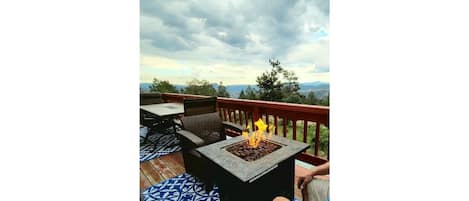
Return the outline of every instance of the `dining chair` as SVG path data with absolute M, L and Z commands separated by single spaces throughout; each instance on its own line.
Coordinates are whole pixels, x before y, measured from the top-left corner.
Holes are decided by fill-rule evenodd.
M 140 110 L 140 127 L 147 127 L 147 132 L 145 136 L 141 136 L 139 137 L 143 139 L 142 145 L 146 143 L 149 136 L 155 133 L 156 130 L 163 130 L 168 127 L 169 127 L 170 124 L 169 124 L 168 120 L 159 118 L 156 116 L 144 111 Z M 140 105 L 145 105 L 156 104 L 165 103 L 165 102 L 160 93 L 151 92 L 149 93 L 140 93 Z

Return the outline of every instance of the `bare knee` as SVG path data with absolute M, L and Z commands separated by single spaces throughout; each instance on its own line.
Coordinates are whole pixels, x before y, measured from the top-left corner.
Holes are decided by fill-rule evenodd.
M 288 201 L 290 200 L 284 197 L 278 196 L 276 197 L 275 197 L 273 201 Z

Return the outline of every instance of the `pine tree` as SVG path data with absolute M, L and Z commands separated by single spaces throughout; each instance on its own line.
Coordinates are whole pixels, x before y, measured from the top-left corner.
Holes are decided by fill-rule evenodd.
M 217 95 L 219 97 L 228 97 L 229 99 L 230 95 L 227 91 L 225 86 L 223 86 L 223 82 L 222 84 L 221 80 L 218 86 Z
M 269 61 L 272 66 L 272 70 L 270 71 L 264 72 L 261 76 L 257 77 L 256 83 L 259 88 L 259 98 L 262 100 L 276 101 L 280 101 L 283 98 L 282 93 L 282 89 L 283 85 L 278 76 L 278 74 L 282 73 L 283 69 L 280 65 L 280 64 L 279 60 L 275 61 L 269 59 Z
M 238 98 L 241 99 L 246 99 L 247 98 L 244 92 L 244 90 L 241 90 L 241 91 Z

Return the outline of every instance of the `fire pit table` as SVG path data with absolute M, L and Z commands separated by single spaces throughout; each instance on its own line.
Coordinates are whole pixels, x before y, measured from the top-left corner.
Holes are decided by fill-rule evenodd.
M 246 146 L 247 140 L 240 136 L 198 148 L 196 149 L 202 156 L 208 160 L 210 171 L 214 179 L 215 184 L 219 187 L 220 197 L 221 201 L 232 200 L 242 201 L 247 200 L 260 201 L 271 200 L 277 196 L 283 196 L 293 200 L 294 196 L 294 160 L 296 155 L 304 151 L 310 147 L 308 144 L 273 135 L 271 138 L 264 141 L 256 148 L 251 148 Z

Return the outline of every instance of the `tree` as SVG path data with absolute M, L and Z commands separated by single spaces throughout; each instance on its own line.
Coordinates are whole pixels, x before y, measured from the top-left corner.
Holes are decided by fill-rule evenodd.
M 227 91 L 225 85 L 224 87 L 222 82 L 220 82 L 218 86 L 217 92 L 217 96 L 220 97 L 228 97 L 229 99 L 230 95 Z
M 307 95 L 304 102 L 305 104 L 316 105 L 320 102 L 319 101 L 316 97 L 314 92 L 312 91 L 310 91 Z
M 304 99 L 304 96 L 303 96 L 299 94 L 293 94 L 289 95 L 289 96 L 282 99 L 282 102 L 295 103 L 302 103 Z
M 152 85 L 149 87 L 151 92 L 169 93 L 177 93 L 176 87 L 171 84 L 170 83 L 169 81 L 165 80 L 159 80 L 156 78 L 154 78 L 153 81 Z
M 258 76 L 256 81 L 259 88 L 259 98 L 262 100 L 276 101 L 280 101 L 283 98 L 282 93 L 282 89 L 283 85 L 280 80 L 278 76 L 278 74 L 282 73 L 283 69 L 280 65 L 280 64 L 279 60 L 275 61 L 269 59 L 269 61 L 272 66 L 272 70 L 269 72 L 270 71 L 265 72 L 260 76 Z
M 304 95 L 299 93 L 300 87 L 299 88 L 298 78 L 293 71 L 289 71 L 284 69 L 280 66 L 280 63 L 277 59 L 276 61 L 269 59 L 269 63 L 273 66 L 271 71 L 264 72 L 261 76 L 257 77 L 257 84 L 259 88 L 259 98 L 263 100 L 278 101 L 294 103 L 302 103 L 305 99 Z M 282 74 L 284 82 L 279 78 L 279 74 Z
M 187 83 L 188 86 L 184 89 L 184 93 L 187 94 L 202 95 L 211 96 L 215 96 L 218 94 L 217 93 L 214 87 L 208 81 L 204 80 L 199 80 L 195 79 Z
M 283 78 L 287 81 L 283 84 L 282 91 L 284 98 L 282 99 L 284 102 L 295 103 L 303 103 L 305 98 L 304 95 L 303 95 L 299 93 L 300 87 L 299 88 L 298 78 L 293 71 L 291 71 L 283 70 Z
M 293 94 L 299 94 L 298 92 L 300 88 L 299 86 L 298 79 L 298 78 L 293 71 L 290 71 L 284 70 L 283 73 L 284 78 L 286 81 L 283 87 L 282 91 L 284 94 L 287 97 Z
M 320 105 L 329 106 L 329 92 L 327 96 L 325 96 L 322 100 L 321 98 Z
M 244 92 L 244 90 L 241 90 L 241 91 L 238 98 L 241 99 L 247 99 L 247 97 Z
M 253 100 L 257 100 L 258 98 L 258 91 L 254 90 L 256 89 L 251 88 L 251 87 L 249 84 L 245 91 L 246 97 L 246 99 Z

